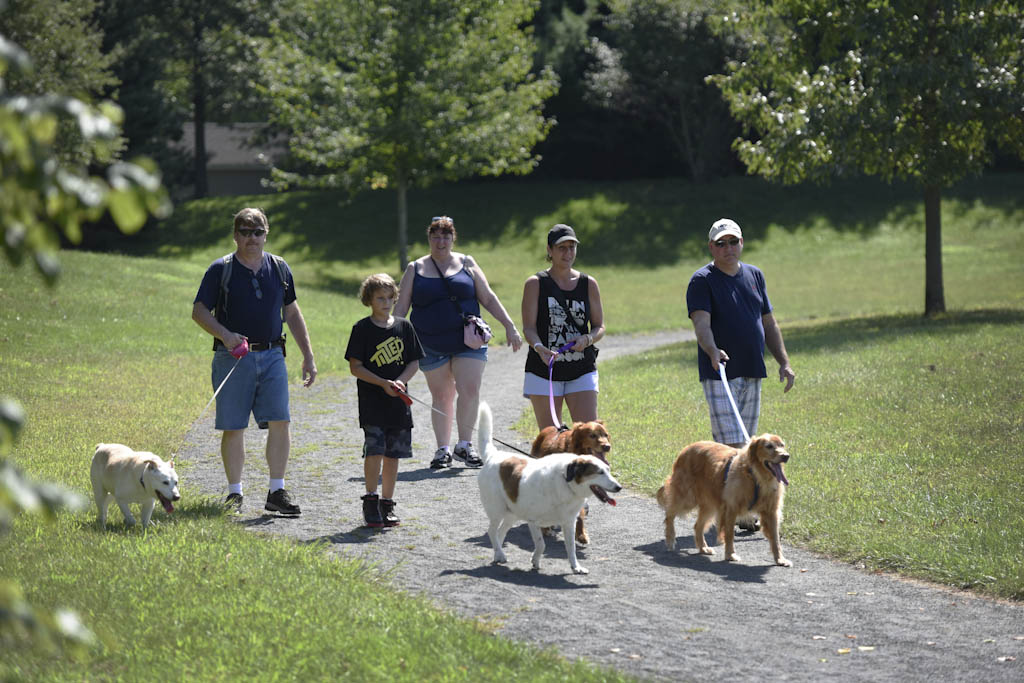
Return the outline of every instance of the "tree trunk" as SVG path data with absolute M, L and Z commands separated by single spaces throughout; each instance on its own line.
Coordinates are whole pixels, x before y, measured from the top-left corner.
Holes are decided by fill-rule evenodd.
M 399 268 L 398 272 L 400 277 L 404 271 L 408 263 L 407 252 L 407 182 L 403 175 L 399 173 L 397 185 L 398 213 L 398 235 L 397 240 Z
M 924 190 L 926 239 L 925 250 L 926 271 L 925 294 L 925 317 L 945 312 L 942 258 L 941 219 L 941 199 L 940 190 L 937 185 L 927 185 Z
M 202 38 L 202 26 L 199 17 L 193 17 L 193 32 L 192 79 L 193 101 L 194 135 L 194 197 L 198 199 L 206 197 L 208 192 L 207 173 L 207 157 L 205 145 L 205 123 L 206 101 L 205 84 L 203 74 L 203 63 L 201 42 Z

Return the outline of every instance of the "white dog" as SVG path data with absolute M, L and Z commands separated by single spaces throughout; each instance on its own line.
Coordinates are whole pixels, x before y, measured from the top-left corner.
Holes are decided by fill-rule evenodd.
M 564 529 L 573 530 L 576 518 L 587 496 L 591 493 L 604 503 L 616 505 L 605 491 L 618 492 L 623 487 L 611 476 L 609 466 L 594 456 L 565 453 L 551 454 L 539 459 L 498 451 L 491 441 L 492 415 L 488 405 L 480 402 L 478 434 L 484 464 L 477 476 L 482 503 L 490 522 L 488 532 L 494 551 L 494 564 L 505 564 L 507 559 L 502 547 L 507 532 L 516 521 L 527 521 L 535 547 L 532 559 L 533 568 L 538 570 L 545 547 L 541 527 L 559 525 Z M 563 533 L 568 560 L 573 573 L 587 574 L 588 570 L 578 563 L 574 533 Z
M 123 513 L 126 524 L 130 526 L 136 524 L 129 505 L 137 502 L 140 506 L 142 527 L 149 526 L 155 504 L 158 499 L 167 513 L 174 512 L 172 501 L 180 500 L 177 475 L 173 467 L 173 460 L 167 463 L 151 452 L 137 452 L 121 444 L 97 444 L 91 466 L 91 477 L 100 525 L 105 526 L 108 506 L 112 496 Z

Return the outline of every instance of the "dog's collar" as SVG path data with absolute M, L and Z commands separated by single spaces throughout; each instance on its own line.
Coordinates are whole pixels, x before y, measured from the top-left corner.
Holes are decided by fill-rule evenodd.
M 143 478 L 140 474 L 140 480 L 139 478 L 140 484 L 145 491 L 145 485 L 143 479 Z
M 754 496 L 747 510 L 753 509 L 759 499 L 759 491 L 760 493 L 759 485 L 756 478 L 753 474 L 752 468 L 748 466 L 748 473 L 750 474 L 754 484 Z M 727 480 L 732 463 L 736 456 L 734 454 L 728 461 L 724 469 L 723 484 L 723 489 Z

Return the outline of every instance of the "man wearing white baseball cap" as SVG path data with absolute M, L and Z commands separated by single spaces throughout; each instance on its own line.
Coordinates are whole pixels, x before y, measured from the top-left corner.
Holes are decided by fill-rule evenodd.
M 786 382 L 784 393 L 791 389 L 795 380 L 781 332 L 773 315 L 763 274 L 757 267 L 740 261 L 744 243 L 740 226 L 731 219 L 723 218 L 714 222 L 709 232 L 709 247 L 713 261 L 696 271 L 691 278 L 686 295 L 688 314 L 693 323 L 699 346 L 698 355 L 699 375 L 709 407 L 713 436 L 716 441 L 740 448 L 745 444 L 742 431 L 734 416 L 719 374 L 719 363 L 725 362 L 729 385 L 749 434 L 757 434 L 762 379 L 767 376 L 764 355 L 766 346 L 779 365 L 779 379 Z

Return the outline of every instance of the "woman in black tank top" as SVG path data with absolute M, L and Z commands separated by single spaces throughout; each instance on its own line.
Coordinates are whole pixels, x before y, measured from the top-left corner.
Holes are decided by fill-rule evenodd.
M 573 268 L 576 257 L 578 241 L 572 227 L 558 223 L 548 233 L 547 257 L 552 266 L 526 279 L 524 286 L 522 309 L 524 338 L 530 346 L 527 359 L 524 393 L 531 401 L 539 429 L 553 425 L 548 392 L 548 359 L 555 358 L 552 368 L 554 387 L 555 418 L 561 421 L 563 398 L 573 422 L 597 420 L 597 395 L 596 342 L 604 336 L 605 330 L 599 287 L 595 279 Z M 557 349 L 572 341 L 572 346 L 561 354 L 556 354 Z

